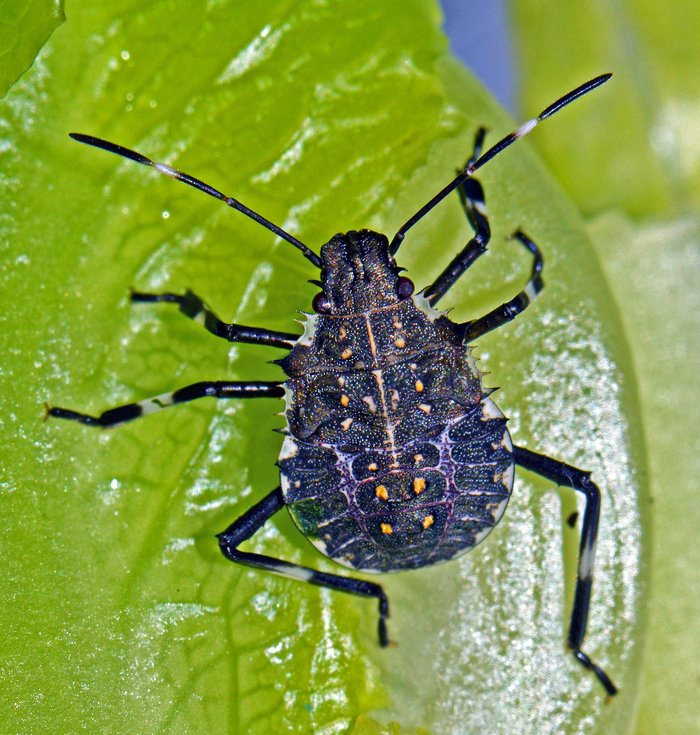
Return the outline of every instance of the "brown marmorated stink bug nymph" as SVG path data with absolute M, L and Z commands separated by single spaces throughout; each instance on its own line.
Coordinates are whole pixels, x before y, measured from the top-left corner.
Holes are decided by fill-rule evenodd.
M 96 417 L 52 406 L 47 415 L 106 428 L 173 405 L 207 396 L 222 398 L 285 397 L 287 426 L 278 462 L 282 483 L 218 535 L 221 552 L 233 562 L 339 591 L 379 599 L 379 645 L 387 646 L 388 600 L 380 584 L 317 571 L 263 555 L 241 551 L 237 548 L 286 505 L 297 526 L 321 553 L 345 566 L 362 572 L 381 573 L 418 568 L 457 558 L 483 540 L 502 517 L 512 489 L 516 465 L 584 494 L 586 500 L 580 541 L 578 575 L 567 643 L 577 661 L 595 674 L 609 696 L 617 691 L 609 676 L 581 650 L 589 612 L 601 494 L 587 472 L 513 444 L 504 417 L 489 396 L 471 355 L 472 341 L 521 314 L 543 287 L 543 259 L 537 246 L 520 230 L 513 236 L 534 255 L 531 277 L 521 294 L 480 318 L 456 324 L 434 307 L 456 281 L 486 249 L 490 234 L 482 188 L 472 174 L 543 120 L 609 79 L 608 73 L 576 88 L 481 154 L 485 130 L 477 131 L 474 153 L 459 174 L 408 221 L 392 239 L 367 229 L 335 235 L 321 250 L 320 257 L 294 237 L 235 200 L 192 177 L 118 145 L 87 135 L 71 134 L 74 139 L 144 164 L 213 196 L 255 220 L 297 248 L 320 272 L 320 289 L 302 335 L 224 323 L 194 293 L 132 294 L 132 301 L 178 303 L 180 311 L 216 335 L 230 341 L 269 345 L 289 351 L 279 362 L 287 381 L 204 381 L 155 398 L 111 409 Z M 475 235 L 432 284 L 415 295 L 413 283 L 401 273 L 394 259 L 407 231 L 456 188 Z

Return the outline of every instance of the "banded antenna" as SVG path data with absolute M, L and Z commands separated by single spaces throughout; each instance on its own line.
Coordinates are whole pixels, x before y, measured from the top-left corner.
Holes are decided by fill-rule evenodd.
M 528 133 L 540 122 L 551 116 L 570 103 L 608 81 L 613 74 L 608 73 L 599 76 L 583 84 L 559 99 L 545 109 L 535 118 L 527 121 L 497 143 L 479 158 L 468 166 L 449 184 L 445 187 L 408 220 L 398 231 L 392 240 L 388 250 L 392 256 L 397 252 L 408 230 L 420 220 L 451 192 L 473 175 L 473 173 L 514 142 Z
M 298 248 L 309 261 L 319 268 L 321 267 L 321 261 L 318 255 L 294 237 L 276 225 L 247 207 L 237 200 L 227 196 L 196 178 L 172 168 L 166 164 L 155 162 L 135 151 L 90 135 L 71 133 L 70 137 L 75 140 L 113 153 L 141 164 L 155 168 L 159 172 L 189 185 L 223 202 L 230 207 L 242 213 L 260 224 L 278 236 Z

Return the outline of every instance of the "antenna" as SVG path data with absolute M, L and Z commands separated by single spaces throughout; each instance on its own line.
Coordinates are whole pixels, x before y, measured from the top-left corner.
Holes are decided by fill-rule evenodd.
M 70 137 L 76 141 L 108 151 L 146 166 L 151 166 L 161 173 L 187 184 L 223 202 L 230 207 L 242 213 L 260 224 L 299 249 L 307 259 L 317 267 L 321 268 L 321 261 L 319 256 L 298 240 L 288 233 L 265 218 L 245 206 L 237 200 L 227 196 L 196 178 L 172 168 L 166 164 L 155 162 L 135 151 L 90 135 L 71 133 Z
M 408 220 L 398 231 L 394 237 L 389 247 L 389 251 L 392 256 L 398 251 L 407 231 L 421 219 L 451 192 L 473 175 L 473 173 L 514 142 L 528 133 L 540 122 L 551 116 L 570 103 L 608 81 L 613 74 L 607 73 L 597 77 L 576 88 L 556 101 L 541 112 L 539 116 L 524 123 L 511 133 L 498 142 L 479 158 L 468 166 L 449 184 L 445 187 Z

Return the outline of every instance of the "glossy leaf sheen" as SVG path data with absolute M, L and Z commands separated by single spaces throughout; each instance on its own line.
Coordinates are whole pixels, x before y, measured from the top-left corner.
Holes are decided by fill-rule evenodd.
M 4 97 L 8 90 L 32 64 L 38 52 L 56 28 L 65 20 L 62 0 L 0 0 L 0 98 Z
M 316 249 L 337 231 L 370 226 L 392 234 L 468 157 L 477 125 L 486 124 L 494 141 L 514 124 L 446 54 L 435 7 L 426 1 L 330 4 L 308 1 L 191 4 L 174 14 L 170 3 L 88 3 L 76 11 L 1 107 L 7 121 L 0 237 L 5 251 L 2 440 L 11 461 L 3 472 L 2 592 L 7 618 L 0 634 L 2 696 L 24 732 L 94 732 L 364 732 L 427 729 L 431 732 L 624 732 L 637 684 L 643 584 L 637 473 L 644 461 L 635 449 L 636 402 L 624 376 L 628 366 L 622 333 L 580 221 L 522 142 L 482 171 L 494 229 L 493 249 L 444 301 L 457 320 L 477 316 L 513 295 L 525 281 L 530 259 L 505 237 L 519 226 L 537 240 L 546 255 L 547 290 L 521 320 L 483 339 L 479 355 L 517 440 L 593 470 L 604 492 L 604 517 L 587 650 L 608 668 L 623 691 L 606 707 L 598 684 L 564 652 L 564 580 L 575 576 L 576 533 L 561 532 L 576 500 L 521 472 L 507 517 L 484 545 L 458 562 L 383 579 L 392 603 L 391 635 L 398 645 L 385 651 L 377 647 L 375 604 L 232 566 L 219 554 L 214 534 L 275 486 L 280 402 L 197 402 L 106 432 L 42 419 L 43 401 L 92 412 L 205 379 L 278 379 L 275 349 L 225 345 L 166 305 L 130 305 L 127 290 L 196 289 L 225 319 L 290 331 L 296 309 L 309 309 L 317 273 L 291 246 L 212 199 L 156 173 L 69 140 L 69 131 L 99 135 L 165 161 L 242 200 Z M 470 235 L 455 197 L 412 230 L 398 255 L 419 287 L 427 284 Z M 247 547 L 334 572 L 282 513 Z M 568 124 L 565 111 L 546 126 Z

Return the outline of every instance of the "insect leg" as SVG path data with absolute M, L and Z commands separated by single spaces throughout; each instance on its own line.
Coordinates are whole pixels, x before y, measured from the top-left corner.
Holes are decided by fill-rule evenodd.
M 261 529 L 265 522 L 285 505 L 281 487 L 278 487 L 236 520 L 224 531 L 218 535 L 221 552 L 232 562 L 323 587 L 365 597 L 376 597 L 379 602 L 379 617 L 378 630 L 380 646 L 385 647 L 389 644 L 386 626 L 386 620 L 389 616 L 388 600 L 381 586 L 361 580 L 316 571 L 299 565 L 263 555 L 240 551 L 237 547 Z
M 591 595 L 596 545 L 600 512 L 600 491 L 590 478 L 590 473 L 549 457 L 516 446 L 513 451 L 516 464 L 548 479 L 560 486 L 568 486 L 585 495 L 586 503 L 583 519 L 579 554 L 578 575 L 567 643 L 577 661 L 589 670 L 593 671 L 609 696 L 615 695 L 618 690 L 606 673 L 589 658 L 580 648 L 586 631 Z
M 96 417 L 71 410 L 57 407 L 47 407 L 46 416 L 71 420 L 84 424 L 93 426 L 110 427 L 157 411 L 171 406 L 204 397 L 231 398 L 280 397 L 285 394 L 280 382 L 258 381 L 241 382 L 237 381 L 205 381 L 186 386 L 178 390 L 149 399 L 109 409 Z
M 204 327 L 210 332 L 231 342 L 240 342 L 256 344 L 262 344 L 291 349 L 299 336 L 294 334 L 274 331 L 223 322 L 204 301 L 187 289 L 184 295 L 170 293 L 154 294 L 131 292 L 131 299 L 135 302 L 160 302 L 177 303 L 181 312 L 186 316 Z
M 543 259 L 538 246 L 522 232 L 517 231 L 512 237 L 520 241 L 534 256 L 534 260 L 530 279 L 524 289 L 516 297 L 493 310 L 481 318 L 465 324 L 464 342 L 469 343 L 484 334 L 495 329 L 512 320 L 519 314 L 526 309 L 544 287 L 544 283 L 541 277 L 541 272 L 543 268 Z
M 431 305 L 435 306 L 438 302 L 471 265 L 485 252 L 491 235 L 488 221 L 483 188 L 476 179 L 470 178 L 458 185 L 458 193 L 463 209 L 475 234 L 462 251 L 455 256 L 451 262 L 431 286 L 425 289 L 424 295 L 429 299 Z M 476 136 L 473 156 L 465 163 L 464 170 L 470 167 L 478 158 L 481 152 L 486 131 L 484 128 L 480 128 Z

